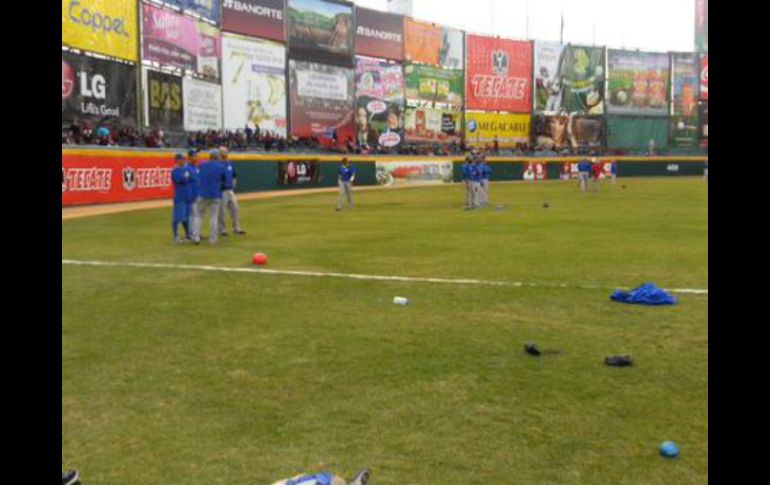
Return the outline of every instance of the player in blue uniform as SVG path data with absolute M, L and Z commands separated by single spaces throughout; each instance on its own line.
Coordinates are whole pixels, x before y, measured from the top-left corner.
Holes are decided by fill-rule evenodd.
M 352 185 L 354 181 L 356 171 L 355 167 L 351 166 L 347 158 L 343 158 L 342 164 L 339 169 L 338 174 L 339 193 L 338 204 L 336 210 L 341 211 L 342 210 L 345 198 L 347 198 L 348 206 L 351 210 L 353 208 L 352 193 Z
M 489 203 L 489 182 L 491 175 L 491 168 L 486 160 L 486 156 L 482 155 L 480 161 L 481 180 L 480 181 L 480 202 L 482 207 L 487 207 Z
M 578 163 L 579 188 L 584 192 L 587 192 L 589 179 L 592 169 L 592 164 L 588 159 L 584 158 Z
M 471 168 L 472 203 L 472 209 L 481 208 L 481 183 L 482 177 L 481 160 L 481 156 L 474 157 L 474 162 Z
M 613 161 L 612 163 L 611 161 L 611 176 L 612 184 L 615 185 L 616 184 L 618 163 L 617 161 Z
M 462 166 L 462 177 L 465 187 L 465 210 L 469 210 L 473 208 L 473 194 L 472 177 L 473 163 L 472 158 L 469 154 L 465 159 L 465 161 Z
M 240 225 L 239 208 L 235 190 L 237 182 L 237 174 L 231 161 L 228 160 L 228 149 L 222 145 L 219 149 L 224 166 L 226 171 L 222 185 L 222 199 L 219 214 L 219 227 L 220 235 L 227 236 L 226 225 L 226 215 L 229 211 L 232 220 L 234 233 L 238 235 L 245 234 Z
M 216 149 L 209 151 L 210 159 L 202 163 L 199 168 L 200 178 L 200 195 L 198 203 L 199 216 L 197 220 L 197 224 L 194 241 L 196 245 L 200 243 L 200 229 L 207 212 L 211 213 L 210 214 L 209 244 L 214 244 L 218 243 L 219 226 L 218 221 L 219 211 L 222 195 L 221 185 L 225 174 L 225 167 L 220 158 L 220 152 Z
M 190 172 L 185 168 L 185 158 L 183 154 L 177 154 L 175 157 L 175 167 L 171 172 L 171 178 L 174 190 L 173 204 L 172 230 L 174 243 L 180 243 L 184 241 L 178 236 L 178 225 L 182 224 L 187 238 L 190 237 L 188 210 L 188 184 L 190 176 Z
M 188 206 L 188 225 L 190 229 L 189 239 L 194 240 L 200 236 L 196 233 L 199 223 L 198 219 L 200 218 L 198 211 L 199 185 L 198 150 L 194 149 L 188 150 L 188 162 L 185 167 L 189 174 L 187 189 L 187 197 L 186 201 Z

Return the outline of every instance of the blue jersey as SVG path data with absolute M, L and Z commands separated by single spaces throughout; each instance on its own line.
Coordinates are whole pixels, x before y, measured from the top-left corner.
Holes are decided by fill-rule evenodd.
M 356 171 L 354 167 L 351 165 L 346 168 L 345 166 L 341 166 L 339 169 L 339 174 L 343 182 L 349 182 L 354 175 Z
M 492 171 L 490 165 L 485 162 L 480 163 L 481 175 L 481 179 L 484 180 L 488 181 L 490 178 Z
M 472 175 L 473 165 L 472 163 L 467 163 L 467 162 L 462 165 L 462 174 L 463 180 L 467 181 L 472 179 Z
M 180 202 L 187 202 L 188 194 L 189 171 L 184 167 L 175 167 L 171 172 L 171 178 L 174 190 L 174 195 L 173 199 L 175 203 Z
M 578 164 L 578 171 L 582 173 L 590 173 L 592 168 L 592 164 L 589 161 L 585 160 L 581 160 Z
M 472 167 L 471 176 L 471 180 L 475 182 L 480 182 L 482 179 L 482 170 L 480 164 L 473 164 Z
M 612 164 L 611 162 L 611 174 L 616 175 L 617 173 L 617 162 L 613 162 Z
M 192 164 L 188 163 L 184 168 L 188 170 L 189 176 L 189 180 L 187 186 L 187 202 L 192 203 L 196 201 L 199 196 L 199 171 L 198 167 Z
M 234 190 L 234 179 L 238 177 L 231 162 L 230 161 L 226 161 L 222 163 L 224 163 L 225 169 L 225 173 L 223 182 L 222 186 L 222 190 Z
M 200 197 L 206 199 L 221 199 L 222 193 L 221 189 L 225 174 L 225 165 L 221 162 L 217 160 L 208 160 L 200 165 L 199 169 L 200 175 Z
M 287 481 L 286 485 L 331 485 L 333 477 L 330 473 L 320 473 L 319 474 L 307 475 L 301 475 L 291 479 Z

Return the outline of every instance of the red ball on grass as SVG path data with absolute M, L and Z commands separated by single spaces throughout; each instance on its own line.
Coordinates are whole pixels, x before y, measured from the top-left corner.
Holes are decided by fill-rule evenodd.
M 267 262 L 267 256 L 263 253 L 259 252 L 254 254 L 252 261 L 254 265 L 262 266 L 266 264 Z

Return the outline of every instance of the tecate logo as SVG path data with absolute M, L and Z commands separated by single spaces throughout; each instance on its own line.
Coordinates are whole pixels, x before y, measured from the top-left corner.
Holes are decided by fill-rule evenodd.
M 98 12 L 89 10 L 81 5 L 81 2 L 77 0 L 70 0 L 68 11 L 70 21 L 76 24 L 80 24 L 91 29 L 94 32 L 100 32 L 105 35 L 114 34 L 129 37 L 130 33 L 126 31 L 125 22 L 124 18 L 114 18 L 108 15 L 104 15 Z
M 88 168 L 76 168 L 62 169 L 62 175 L 63 179 L 62 186 L 62 192 L 68 191 L 73 192 L 102 191 L 109 191 L 111 187 L 112 169 L 93 167 Z
M 62 59 L 62 102 L 69 98 L 72 93 L 74 89 L 75 81 L 75 73 L 71 66 L 66 62 Z

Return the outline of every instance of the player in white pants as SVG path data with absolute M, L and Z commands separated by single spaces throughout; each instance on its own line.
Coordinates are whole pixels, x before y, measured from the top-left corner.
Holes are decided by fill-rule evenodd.
M 232 220 L 234 233 L 240 235 L 245 234 L 240 225 L 239 210 L 237 199 L 235 192 L 237 181 L 237 175 L 232 164 L 228 159 L 228 149 L 223 146 L 218 149 L 226 170 L 224 179 L 222 185 L 222 197 L 219 209 L 218 223 L 220 236 L 227 236 L 226 225 L 226 217 L 228 211 Z

